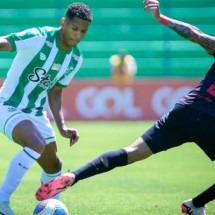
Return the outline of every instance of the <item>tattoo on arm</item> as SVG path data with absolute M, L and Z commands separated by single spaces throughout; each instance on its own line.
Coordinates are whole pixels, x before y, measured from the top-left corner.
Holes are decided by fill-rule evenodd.
M 169 25 L 168 26 L 177 33 L 181 36 L 189 40 L 199 44 L 201 46 L 210 54 L 214 54 L 215 50 L 215 37 L 213 37 L 203 33 L 200 29 L 196 28 L 196 27 L 189 24 L 177 21 L 170 21 Z
M 198 42 L 199 37 L 200 39 L 200 34 L 202 34 L 202 32 L 197 28 L 188 24 L 180 22 L 170 22 L 169 27 L 177 33 L 183 37 L 190 40 L 194 42 Z

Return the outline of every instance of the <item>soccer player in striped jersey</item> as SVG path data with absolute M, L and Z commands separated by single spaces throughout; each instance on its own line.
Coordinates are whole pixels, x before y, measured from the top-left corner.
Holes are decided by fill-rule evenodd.
M 58 129 L 61 135 L 70 140 L 70 146 L 78 141 L 79 137 L 78 131 L 74 128 L 68 128 L 65 124 L 63 114 L 61 110 L 63 89 L 67 87 L 76 73 L 79 71 L 83 61 L 83 57 L 78 44 L 84 37 L 88 31 L 93 17 L 90 7 L 80 2 L 69 4 L 65 16 L 61 20 L 61 24 L 59 28 L 49 27 L 32 28 L 16 33 L 12 33 L 8 35 L 0 37 L 0 51 L 16 51 L 17 53 L 11 66 L 8 71 L 7 76 L 0 90 L 0 132 L 7 136 L 8 138 L 21 146 L 22 150 L 15 155 L 11 161 L 5 178 L 0 188 L 0 214 L 9 215 L 13 215 L 14 213 L 10 206 L 10 199 L 15 190 L 22 180 L 27 171 L 36 160 L 42 169 L 41 182 L 44 183 L 60 175 L 62 167 L 62 163 L 57 153 L 57 147 L 55 134 L 44 109 L 47 101 Z
M 215 64 L 214 62 L 203 79 L 199 84 L 179 101 L 175 105 L 172 110 L 154 123 L 154 125 L 145 132 L 130 145 L 122 149 L 107 152 L 99 156 L 90 162 L 71 172 L 63 175 L 41 186 L 36 193 L 36 198 L 40 200 L 52 197 L 51 196 L 63 191 L 79 182 L 79 181 L 95 175 L 110 171 L 116 167 L 125 166 L 147 158 L 157 153 L 176 147 L 178 147 L 188 142 L 193 142 L 202 149 L 211 161 L 215 160 L 215 86 Z M 183 37 L 199 45 L 211 56 L 215 57 L 215 37 L 209 35 L 204 33 L 199 29 L 194 26 L 187 23 L 172 19 L 160 13 L 160 8 L 158 0 L 144 0 L 144 9 L 151 12 L 154 19 Z M 189 215 L 206 215 L 206 205 L 215 199 L 215 184 L 214 184 L 194 197 L 184 201 L 181 206 L 182 213 Z

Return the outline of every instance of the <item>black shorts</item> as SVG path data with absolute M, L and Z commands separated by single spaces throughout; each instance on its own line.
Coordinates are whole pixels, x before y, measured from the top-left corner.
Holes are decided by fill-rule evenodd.
M 178 104 L 176 104 L 174 108 L 169 113 L 164 116 L 159 120 L 149 129 L 142 135 L 143 140 L 145 141 L 153 153 L 157 153 L 161 151 L 167 150 L 171 148 L 179 146 L 187 142 L 193 142 L 197 144 L 205 153 L 211 160 L 215 160 L 215 118 L 204 113 L 189 108 Z

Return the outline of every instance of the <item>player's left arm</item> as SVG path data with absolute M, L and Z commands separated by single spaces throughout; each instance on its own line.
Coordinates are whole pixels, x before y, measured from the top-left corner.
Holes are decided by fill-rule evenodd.
M 196 27 L 187 23 L 182 22 L 170 19 L 168 26 L 170 28 L 183 37 L 198 44 L 204 48 L 209 54 L 214 54 L 215 52 L 215 37 L 206 34 Z
M 54 86 L 48 94 L 48 96 L 49 106 L 53 115 L 55 122 L 60 133 L 63 137 L 71 139 L 70 140 L 70 146 L 71 146 L 78 141 L 79 137 L 79 135 L 77 129 L 71 128 L 67 128 L 65 124 L 64 117 L 62 110 L 62 99 L 63 89 L 57 86 Z
M 153 16 L 155 20 L 163 24 L 171 29 L 181 36 L 189 40 L 198 44 L 204 48 L 208 53 L 213 55 L 215 52 L 215 37 L 209 35 L 204 33 L 199 29 L 195 26 L 192 25 L 166 16 L 160 13 L 160 8 L 159 1 L 155 0 L 144 0 L 145 7 L 143 8 L 147 11 L 151 11 Z
M 0 37 L 0 51 L 12 51 L 12 47 L 8 39 L 6 38 L 8 37 Z

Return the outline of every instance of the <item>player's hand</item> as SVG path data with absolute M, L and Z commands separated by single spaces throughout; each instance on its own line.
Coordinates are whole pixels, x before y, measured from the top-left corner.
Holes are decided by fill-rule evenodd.
M 159 2 L 156 0 L 144 0 L 143 2 L 145 5 L 144 10 L 147 11 L 151 11 L 154 18 L 155 19 L 158 21 L 160 20 L 160 9 Z
M 70 146 L 74 145 L 77 141 L 78 143 L 79 137 L 79 135 L 77 129 L 73 128 L 67 128 L 65 125 L 60 132 L 63 137 L 71 139 L 70 140 Z

